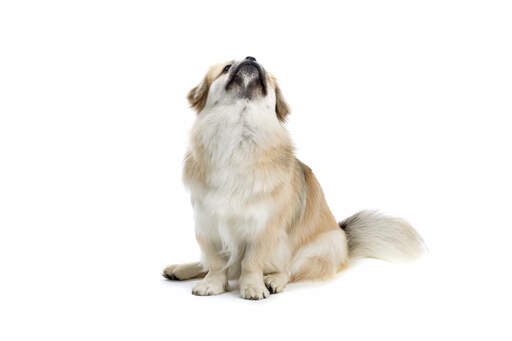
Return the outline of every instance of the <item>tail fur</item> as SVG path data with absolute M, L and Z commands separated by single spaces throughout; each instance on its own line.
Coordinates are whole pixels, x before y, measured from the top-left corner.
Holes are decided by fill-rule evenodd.
M 363 257 L 376 258 L 396 263 L 401 263 L 411 261 L 420 257 L 425 251 L 425 245 L 421 237 L 412 226 L 403 219 L 386 216 L 375 211 L 361 211 L 339 223 L 339 225 L 347 234 L 349 249 L 349 254 L 351 258 L 359 258 Z

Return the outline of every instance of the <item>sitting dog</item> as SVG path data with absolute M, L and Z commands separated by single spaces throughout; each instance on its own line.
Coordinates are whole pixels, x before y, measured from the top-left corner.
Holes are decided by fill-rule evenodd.
M 228 279 L 239 279 L 241 298 L 257 300 L 267 298 L 269 294 L 283 291 L 287 283 L 303 280 L 318 280 L 330 278 L 347 265 L 350 257 L 373 257 L 395 262 L 410 260 L 420 256 L 424 250 L 421 236 L 403 219 L 387 217 L 375 212 L 363 211 L 338 224 L 326 202 L 321 188 L 311 169 L 295 157 L 291 139 L 283 124 L 290 110 L 274 77 L 250 56 L 242 60 L 218 64 L 211 67 L 202 82 L 189 92 L 188 101 L 198 114 L 191 132 L 189 149 L 185 157 L 183 177 L 185 185 L 190 190 L 195 219 L 195 232 L 202 254 L 201 262 L 168 266 L 164 271 L 163 276 L 172 280 L 202 278 L 192 289 L 194 295 L 215 295 L 228 291 Z

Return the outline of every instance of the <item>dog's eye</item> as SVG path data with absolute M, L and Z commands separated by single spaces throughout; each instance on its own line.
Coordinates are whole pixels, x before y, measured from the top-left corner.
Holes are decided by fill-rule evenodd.
M 226 65 L 223 70 L 223 73 L 225 73 L 229 71 L 231 67 L 231 64 L 227 65 Z

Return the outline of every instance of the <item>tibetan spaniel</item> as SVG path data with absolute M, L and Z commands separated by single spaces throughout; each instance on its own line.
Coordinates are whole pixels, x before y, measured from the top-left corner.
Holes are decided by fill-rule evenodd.
M 213 65 L 199 84 L 189 92 L 188 99 L 197 116 L 191 132 L 189 149 L 185 157 L 183 176 L 186 187 L 190 190 L 195 222 L 195 235 L 203 256 L 200 262 L 167 266 L 162 275 L 171 280 L 201 279 L 192 288 L 192 294 L 203 296 L 220 294 L 228 290 L 228 279 L 238 279 L 241 297 L 254 300 L 267 298 L 270 294 L 282 292 L 288 283 L 305 280 L 323 280 L 331 277 L 348 265 L 349 260 L 358 257 L 372 257 L 397 262 L 415 259 L 423 253 L 424 245 L 420 236 L 406 221 L 370 211 L 362 211 L 338 223 L 326 203 L 322 189 L 311 169 L 296 158 L 290 136 L 283 124 L 290 110 L 274 77 L 259 64 L 254 57 Z

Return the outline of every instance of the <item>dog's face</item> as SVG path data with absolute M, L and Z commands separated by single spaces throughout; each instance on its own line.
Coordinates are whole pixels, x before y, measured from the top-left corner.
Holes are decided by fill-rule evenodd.
M 274 77 L 267 72 L 253 57 L 247 57 L 240 61 L 233 61 L 212 65 L 202 82 L 188 93 L 188 99 L 192 107 L 199 113 L 205 110 L 216 107 L 234 105 L 238 103 L 252 103 L 260 105 L 264 108 L 275 110 L 276 117 L 281 121 L 284 121 L 289 112 L 289 108 L 284 100 L 280 90 Z

